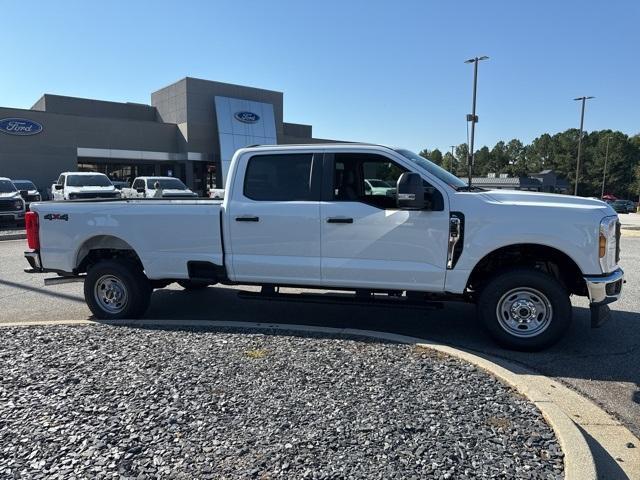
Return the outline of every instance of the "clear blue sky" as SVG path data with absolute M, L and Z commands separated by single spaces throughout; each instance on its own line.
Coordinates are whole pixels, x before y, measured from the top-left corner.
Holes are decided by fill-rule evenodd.
M 2 36 L 0 87 L 0 105 L 29 108 L 44 92 L 110 100 L 149 103 L 151 92 L 185 76 L 190 76 L 284 91 L 285 121 L 313 124 L 314 136 L 400 145 L 417 150 L 424 147 L 444 149 L 466 141 L 465 114 L 470 112 L 472 68 L 462 61 L 476 55 L 489 55 L 491 59 L 480 64 L 477 146 L 517 137 L 527 143 L 542 132 L 555 132 L 579 126 L 579 104 L 570 99 L 582 95 L 596 95 L 587 108 L 585 128 L 589 130 L 612 128 L 631 134 L 640 133 L 640 4 L 637 0 L 596 2 L 555 0 L 517 1 L 303 1 L 173 1 L 110 1 L 2 2 L 0 21 Z

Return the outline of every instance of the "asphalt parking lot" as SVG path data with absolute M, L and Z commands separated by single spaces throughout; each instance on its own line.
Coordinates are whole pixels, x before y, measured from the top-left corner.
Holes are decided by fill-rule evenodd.
M 564 382 L 595 401 L 640 436 L 640 276 L 640 236 L 632 230 L 622 238 L 622 266 L 625 270 L 627 282 L 622 300 L 613 305 L 614 319 L 596 331 L 589 328 L 589 312 L 585 298 L 574 299 L 574 321 L 568 335 L 561 342 L 545 352 L 527 353 L 510 352 L 496 347 L 475 322 L 474 307 L 464 304 L 450 303 L 442 310 L 426 310 L 361 306 L 340 306 L 318 303 L 281 302 L 238 298 L 237 289 L 213 287 L 199 292 L 188 292 L 175 285 L 154 292 L 147 318 L 161 319 L 218 320 L 273 323 L 274 322 L 381 330 L 425 338 L 509 358 Z M 44 288 L 42 275 L 30 275 L 23 272 L 26 264 L 22 257 L 25 241 L 1 241 L 0 246 L 0 322 L 56 320 L 84 320 L 90 318 L 90 313 L 83 300 L 81 283 Z M 623 223 L 633 218 L 622 216 Z

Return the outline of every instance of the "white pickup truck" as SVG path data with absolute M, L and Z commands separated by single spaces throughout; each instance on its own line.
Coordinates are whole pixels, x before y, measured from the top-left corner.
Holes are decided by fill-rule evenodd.
M 105 199 L 120 198 L 120 193 L 105 174 L 93 172 L 64 172 L 60 174 L 57 182 L 51 186 L 52 197 L 53 201 L 102 198 Z
M 234 154 L 227 179 L 225 201 L 145 199 L 32 204 L 26 223 L 30 251 L 25 253 L 33 272 L 56 272 L 59 276 L 48 283 L 83 280 L 86 302 L 97 319 L 137 318 L 145 313 L 153 290 L 177 281 L 187 287 L 199 287 L 218 283 L 263 285 L 263 292 L 274 295 L 280 285 L 356 292 L 357 301 L 417 304 L 443 300 L 462 300 L 476 303 L 479 318 L 496 341 L 510 348 L 536 350 L 556 342 L 569 327 L 572 315 L 570 294 L 590 297 L 592 326 L 599 326 L 609 315 L 608 305 L 620 297 L 624 274 L 618 266 L 620 229 L 616 214 L 605 202 L 569 196 L 468 187 L 463 181 L 411 151 L 363 144 L 265 146 L 240 149 Z M 397 186 L 394 196 L 365 191 L 366 178 L 378 178 Z
M 194 198 L 198 195 L 188 188 L 180 179 L 172 177 L 137 177 L 133 182 L 131 188 L 122 188 L 122 196 L 126 198 L 146 198 L 153 197 L 176 198 Z

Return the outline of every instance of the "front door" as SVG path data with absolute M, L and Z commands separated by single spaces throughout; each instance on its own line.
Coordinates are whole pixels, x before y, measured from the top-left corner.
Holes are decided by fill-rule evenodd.
M 230 210 L 227 214 L 230 235 L 229 256 L 231 260 L 232 274 L 235 281 L 300 285 L 318 285 L 320 281 L 320 213 L 319 209 L 320 179 L 316 172 L 320 171 L 321 157 L 308 153 L 299 154 L 290 153 L 286 154 L 258 154 L 239 164 L 233 187 L 233 201 L 228 203 Z
M 324 285 L 378 289 L 442 291 L 445 281 L 449 215 L 442 193 L 425 182 L 432 199 L 431 210 L 417 211 L 400 210 L 396 208 L 395 188 L 398 177 L 408 170 L 385 156 L 367 153 L 338 153 L 325 156 L 325 169 L 332 170 L 333 175 L 325 175 L 325 182 L 333 182 L 331 189 L 323 188 L 323 199 L 321 203 L 322 253 L 322 279 Z

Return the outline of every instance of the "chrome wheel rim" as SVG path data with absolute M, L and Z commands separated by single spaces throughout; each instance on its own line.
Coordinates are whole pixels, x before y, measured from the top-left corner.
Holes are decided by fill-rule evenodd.
M 105 311 L 111 314 L 116 314 L 122 312 L 126 306 L 128 301 L 128 293 L 124 284 L 119 278 L 112 275 L 104 275 L 95 283 L 94 292 L 94 297 L 99 306 Z
M 536 336 L 540 334 L 546 330 L 552 321 L 553 313 L 551 304 L 547 297 L 539 291 L 532 288 L 519 287 L 511 290 L 503 295 L 500 299 L 497 305 L 496 314 L 501 328 L 511 335 L 521 338 L 528 338 Z

